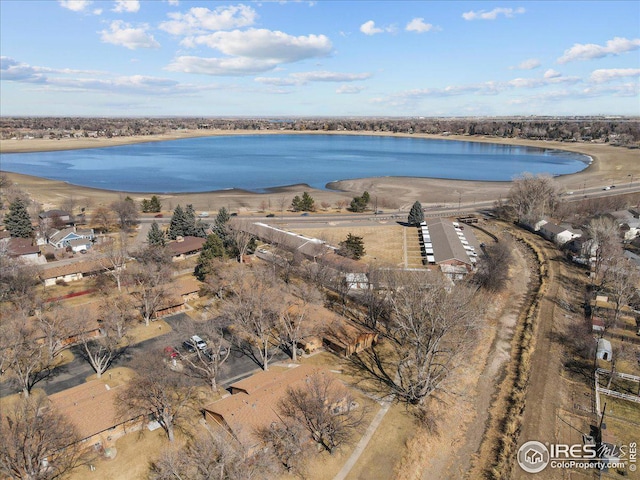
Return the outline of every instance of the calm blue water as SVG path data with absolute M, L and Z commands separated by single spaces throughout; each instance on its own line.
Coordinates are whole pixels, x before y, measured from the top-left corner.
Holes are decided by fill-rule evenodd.
M 187 139 L 103 148 L 39 153 L 1 154 L 0 161 L 2 170 L 64 181 L 78 185 L 121 191 L 140 192 L 197 192 L 237 188 L 260 192 L 270 187 L 305 183 L 315 188 L 324 188 L 330 181 L 366 177 L 405 176 L 494 181 L 508 181 L 525 172 L 558 175 L 578 172 L 588 165 L 590 157 L 565 151 L 457 141 L 369 136 L 312 135 L 235 135 Z

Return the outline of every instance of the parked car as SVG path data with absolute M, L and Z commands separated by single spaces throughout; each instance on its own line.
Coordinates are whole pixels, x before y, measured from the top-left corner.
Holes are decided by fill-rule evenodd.
M 602 190 L 606 190 L 604 191 L 609 190 L 612 188 L 609 186 L 604 187 Z
M 191 344 L 196 346 L 199 350 L 204 350 L 207 348 L 207 344 L 202 338 L 197 335 L 193 335 L 190 339 Z
M 275 214 L 271 213 L 266 215 L 267 218 L 271 218 L 275 217 Z
M 177 358 L 179 355 L 178 351 L 173 347 L 172 346 L 169 346 L 165 347 L 164 351 L 168 358 L 173 359 Z
M 157 214 L 153 217 L 156 218 L 163 218 L 163 214 L 159 213 L 161 214 Z
M 309 213 L 305 212 L 306 213 L 302 213 L 301 216 L 305 216 L 303 217 L 309 216 Z

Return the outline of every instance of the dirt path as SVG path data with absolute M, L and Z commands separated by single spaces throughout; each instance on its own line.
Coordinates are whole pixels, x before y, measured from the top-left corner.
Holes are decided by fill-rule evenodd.
M 456 463 L 460 475 L 454 478 L 460 478 L 464 475 L 468 475 L 474 454 L 479 450 L 486 428 L 489 417 L 489 408 L 505 364 L 510 358 L 511 343 L 520 310 L 526 299 L 530 274 L 525 253 L 519 248 L 513 248 L 513 264 L 509 289 L 509 299 L 508 304 L 498 320 L 496 336 L 490 352 L 488 361 L 482 373 L 478 388 L 478 395 L 474 405 L 476 416 L 466 432 L 465 441 L 458 450 Z
M 518 445 L 533 440 L 552 443 L 558 441 L 558 416 L 561 412 L 565 403 L 566 386 L 563 380 L 563 350 L 561 345 L 553 340 L 562 330 L 567 318 L 566 311 L 559 305 L 563 304 L 567 294 L 565 285 L 572 283 L 572 274 L 562 260 L 561 253 L 552 245 L 542 239 L 534 238 L 533 241 L 547 259 L 548 289 L 540 304 L 536 343 L 536 347 L 531 359 L 531 368 L 520 435 Z M 561 469 L 545 469 L 545 479 L 566 478 L 566 472 Z M 512 470 L 512 479 L 531 478 L 528 474 L 516 466 Z

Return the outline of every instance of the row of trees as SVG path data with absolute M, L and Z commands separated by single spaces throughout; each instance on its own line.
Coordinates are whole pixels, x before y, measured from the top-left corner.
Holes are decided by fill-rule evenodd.
M 634 118 L 564 117 L 460 118 L 406 118 L 400 119 L 378 118 L 292 119 L 267 119 L 263 118 L 247 119 L 211 118 L 150 118 L 144 119 L 118 118 L 55 118 L 3 117 L 0 122 L 0 138 L 22 137 L 27 134 L 40 138 L 44 136 L 58 138 L 65 134 L 75 133 L 86 136 L 90 132 L 102 137 L 159 134 L 178 129 L 265 130 L 324 131 L 358 131 L 439 134 L 443 133 L 568 141 L 589 141 L 596 140 L 624 145 L 637 145 L 640 140 L 638 120 Z

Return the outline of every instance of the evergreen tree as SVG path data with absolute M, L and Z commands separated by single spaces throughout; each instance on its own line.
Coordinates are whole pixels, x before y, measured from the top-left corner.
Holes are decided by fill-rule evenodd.
M 155 213 L 160 212 L 162 208 L 162 205 L 160 199 L 155 195 L 153 195 L 150 200 L 149 203 L 150 210 L 148 211 Z
M 142 212 L 147 213 L 156 213 L 161 211 L 161 203 L 159 199 L 156 195 L 153 195 L 150 200 L 144 198 L 141 202 L 141 208 Z
M 204 281 L 205 277 L 210 273 L 212 260 L 216 258 L 223 258 L 225 255 L 225 248 L 222 239 L 215 233 L 208 236 L 204 244 L 197 264 L 195 268 L 195 275 L 199 280 Z
M 292 209 L 297 212 L 298 211 L 304 211 L 306 212 L 315 210 L 315 204 L 314 199 L 310 196 L 308 192 L 303 192 L 302 197 L 296 195 L 292 201 Z
M 227 227 L 228 223 L 230 219 L 230 215 L 224 206 L 219 211 L 215 219 L 214 226 L 214 232 L 223 240 L 228 236 Z
M 370 195 L 366 190 L 361 197 L 354 197 L 350 205 L 349 209 L 353 212 L 363 212 L 366 208 L 370 200 Z
M 164 247 L 166 243 L 165 236 L 164 232 L 159 228 L 158 224 L 154 221 L 151 225 L 150 231 L 148 233 L 147 237 L 147 241 L 150 246 L 159 246 Z
M 346 239 L 339 243 L 339 249 L 337 253 L 342 256 L 358 260 L 365 254 L 364 242 L 362 237 L 353 235 L 349 233 Z
M 185 226 L 183 236 L 196 236 L 196 216 L 195 211 L 192 204 L 188 204 L 184 212 L 185 218 Z
M 179 203 L 174 210 L 170 223 L 167 235 L 169 239 L 174 240 L 179 236 L 184 236 L 187 223 L 187 218 L 184 211 Z
M 416 201 L 413 205 L 409 213 L 408 217 L 408 221 L 409 225 L 415 226 L 419 226 L 424 220 L 424 212 L 422 207 L 419 201 Z
M 9 210 L 4 219 L 5 228 L 10 232 L 11 237 L 15 237 L 28 238 L 32 236 L 34 231 L 29 213 L 28 214 L 26 202 L 18 197 L 9 206 Z

